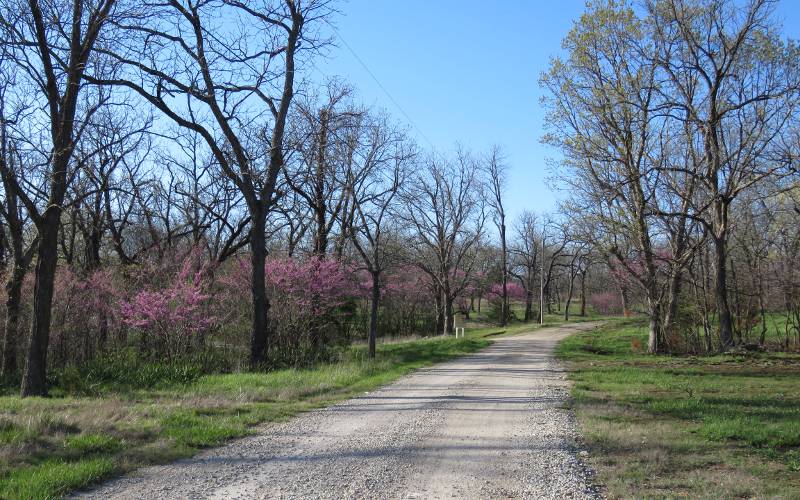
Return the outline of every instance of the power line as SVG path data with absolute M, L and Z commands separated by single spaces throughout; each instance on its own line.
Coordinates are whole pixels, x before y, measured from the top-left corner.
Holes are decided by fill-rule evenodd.
M 409 114 L 404 109 L 379 80 L 362 59 L 347 42 L 342 36 L 338 29 L 329 21 L 326 18 L 325 21 L 330 27 L 345 47 L 383 92 L 417 132 L 431 147 L 435 151 L 435 147 L 433 143 L 416 124 Z

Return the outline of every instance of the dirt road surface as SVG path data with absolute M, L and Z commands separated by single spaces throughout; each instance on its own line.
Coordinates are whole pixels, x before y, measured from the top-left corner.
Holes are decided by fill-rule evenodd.
M 285 423 L 264 425 L 255 435 L 169 465 L 146 468 L 81 495 L 88 498 L 162 499 L 185 498 L 233 499 L 300 498 L 595 498 L 588 470 L 578 461 L 575 422 L 564 406 L 569 391 L 565 375 L 551 356 L 557 342 L 574 331 L 594 328 L 594 323 L 580 323 L 567 326 L 547 328 L 526 334 L 497 338 L 493 345 L 476 354 L 417 371 L 384 388 L 328 408 L 304 414 Z

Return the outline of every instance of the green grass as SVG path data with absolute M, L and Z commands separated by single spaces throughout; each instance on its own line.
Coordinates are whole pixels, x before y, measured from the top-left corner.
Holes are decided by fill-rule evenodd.
M 112 460 L 106 456 L 98 458 L 90 458 L 74 461 L 66 461 L 59 459 L 44 460 L 34 465 L 28 467 L 17 469 L 8 474 L 3 482 L 3 498 L 57 498 L 72 491 L 109 477 L 115 470 L 115 466 Z
M 568 363 L 573 384 L 573 403 L 601 483 L 612 498 L 671 498 L 684 496 L 694 498 L 800 498 L 800 355 L 779 353 L 693 357 L 649 356 L 640 352 L 646 341 L 645 324 L 639 320 L 616 320 L 599 329 L 571 336 L 560 344 L 557 354 Z
M 20 398 L 14 395 L 0 396 L 0 499 L 39 499 L 59 497 L 69 492 L 148 464 L 161 463 L 192 455 L 202 448 L 219 445 L 230 439 L 248 435 L 256 424 L 284 420 L 301 412 L 327 405 L 380 387 L 415 369 L 476 351 L 490 344 L 489 337 L 502 331 L 509 334 L 529 330 L 536 326 L 517 324 L 505 329 L 468 327 L 467 338 L 434 338 L 379 345 L 377 359 L 368 360 L 364 346 L 353 347 L 342 352 L 340 361 L 300 370 L 291 369 L 262 373 L 202 374 L 182 365 L 167 367 L 150 366 L 141 373 L 131 373 L 130 380 L 123 382 L 109 370 L 124 368 L 130 371 L 126 360 L 113 360 L 111 369 L 99 363 L 91 368 L 91 380 L 80 380 L 77 373 L 67 373 L 58 380 L 50 398 Z
M 119 450 L 124 443 L 120 440 L 113 437 L 100 434 L 80 434 L 82 435 L 68 436 L 65 440 L 65 447 L 78 451 L 82 454 L 88 454 L 102 452 L 113 452 Z

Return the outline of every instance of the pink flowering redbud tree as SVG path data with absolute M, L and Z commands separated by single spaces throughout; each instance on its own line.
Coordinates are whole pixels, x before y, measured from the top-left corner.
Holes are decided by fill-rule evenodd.
M 349 266 L 333 259 L 315 257 L 300 259 L 272 255 L 267 260 L 265 267 L 267 291 L 270 302 L 270 319 L 267 352 L 271 362 L 281 364 L 300 364 L 318 355 L 315 345 L 328 344 L 313 336 L 323 336 L 341 321 L 341 310 L 347 303 L 363 294 L 358 282 L 357 273 Z M 223 304 L 239 302 L 250 283 L 244 278 L 250 274 L 250 259 L 240 258 L 218 279 L 223 290 Z
M 217 323 L 212 307 L 213 299 L 211 292 L 211 264 L 204 262 L 201 250 L 193 249 L 183 258 L 178 269 L 166 277 L 166 281 L 163 285 L 135 292 L 128 299 L 120 301 L 120 315 L 125 325 L 139 332 L 142 336 L 142 346 L 146 348 L 163 347 L 166 355 L 170 358 L 188 351 L 192 345 L 202 345 L 205 336 Z

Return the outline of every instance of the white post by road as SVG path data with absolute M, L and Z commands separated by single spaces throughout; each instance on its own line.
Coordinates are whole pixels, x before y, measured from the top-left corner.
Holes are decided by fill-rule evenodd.
M 458 325 L 463 325 L 466 319 L 460 314 L 456 314 L 453 318 L 455 338 L 459 338 L 459 329 L 462 337 L 464 337 L 464 327 Z

